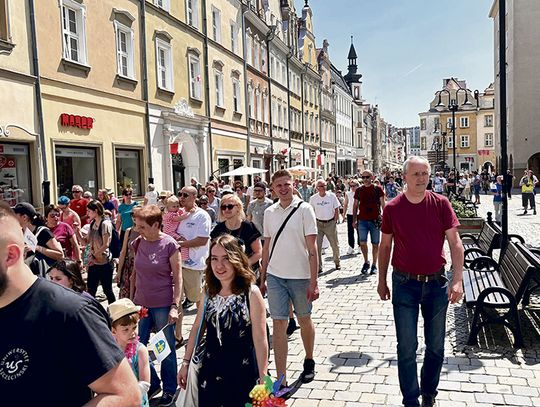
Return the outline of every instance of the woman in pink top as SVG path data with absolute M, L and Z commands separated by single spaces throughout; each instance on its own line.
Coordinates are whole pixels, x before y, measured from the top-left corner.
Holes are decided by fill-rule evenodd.
M 53 233 L 56 239 L 62 247 L 66 258 L 72 259 L 78 262 L 81 262 L 81 256 L 79 244 L 74 231 L 70 225 L 65 222 L 61 222 L 60 219 L 61 210 L 55 205 L 51 204 L 45 208 L 45 217 L 46 225 Z

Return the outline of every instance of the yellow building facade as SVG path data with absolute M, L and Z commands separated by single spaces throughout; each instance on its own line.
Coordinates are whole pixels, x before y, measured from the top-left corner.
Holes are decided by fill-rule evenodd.
M 140 21 L 139 1 L 131 0 L 104 0 L 100 2 L 65 0 L 43 0 L 36 3 L 37 42 L 39 51 L 39 57 L 47 171 L 51 180 L 51 193 L 54 199 L 60 195 L 70 195 L 72 185 L 78 184 L 95 195 L 99 189 L 108 187 L 120 194 L 123 188 L 130 186 L 136 195 L 144 195 L 149 169 L 147 162 L 145 117 L 145 104 L 143 100 L 143 70 L 141 66 Z

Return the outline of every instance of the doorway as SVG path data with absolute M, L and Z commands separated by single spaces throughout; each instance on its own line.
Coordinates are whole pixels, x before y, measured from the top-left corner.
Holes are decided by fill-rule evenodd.
M 175 195 L 179 191 L 186 185 L 185 174 L 185 168 L 182 155 L 180 154 L 171 154 L 172 167 L 173 179 L 173 191 L 172 191 Z

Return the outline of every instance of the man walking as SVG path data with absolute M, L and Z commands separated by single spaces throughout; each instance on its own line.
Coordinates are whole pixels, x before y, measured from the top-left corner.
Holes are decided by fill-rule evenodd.
M 356 244 L 355 243 L 355 233 L 357 237 L 358 245 L 360 244 L 358 229 L 353 226 L 353 215 L 354 197 L 355 193 L 359 186 L 358 182 L 354 179 L 349 182 L 350 190 L 345 193 L 344 204 L 343 212 L 346 217 L 347 222 L 348 242 L 349 249 L 348 247 L 347 255 L 351 255 L 355 253 Z
M 249 204 L 246 215 L 248 220 L 252 222 L 255 226 L 262 236 L 264 236 L 264 213 L 267 208 L 272 205 L 273 201 L 266 197 L 266 188 L 265 184 L 261 182 L 256 182 L 253 187 L 253 199 Z M 263 242 L 264 245 L 264 239 Z
M 377 291 L 382 300 L 390 300 L 390 291 L 387 284 L 387 272 L 393 244 L 392 264 L 393 268 L 392 279 L 393 294 L 392 301 L 397 340 L 398 376 L 405 407 L 419 407 L 419 396 L 422 395 L 422 407 L 434 406 L 444 355 L 445 327 L 448 302 L 455 303 L 463 296 L 462 279 L 464 250 L 457 229 L 459 222 L 447 198 L 436 193 L 425 190 L 429 179 L 430 166 L 426 158 L 412 156 L 405 162 L 403 172 L 407 187 L 406 191 L 387 204 L 383 215 L 382 238 L 379 254 L 379 263 L 380 271 Z M 416 353 L 418 344 L 417 328 L 419 308 L 424 319 L 424 329 L 426 349 L 419 386 L 417 375 Z M 443 248 L 445 237 L 448 241 L 452 258 L 453 278 L 450 284 L 445 274 L 445 260 Z
M 522 203 L 524 211 L 523 215 L 527 214 L 528 204 L 532 210 L 534 215 L 537 214 L 536 210 L 534 189 L 538 181 L 537 177 L 533 174 L 532 170 L 525 170 L 524 175 L 521 179 L 519 184 L 522 190 Z
M 302 178 L 301 183 L 301 187 L 297 188 L 300 195 L 305 202 L 309 202 L 310 198 L 313 194 L 313 189 L 312 187 L 308 185 L 308 181 Z
M 318 262 L 316 239 L 317 233 L 316 218 L 312 207 L 304 203 L 302 199 L 293 195 L 292 175 L 286 170 L 280 170 L 272 175 L 272 187 L 279 200 L 266 209 L 264 220 L 264 232 L 265 242 L 263 249 L 261 272 L 261 290 L 264 295 L 266 281 L 268 288 L 268 298 L 270 313 L 273 320 L 273 343 L 277 376 L 285 375 L 285 384 L 288 348 L 286 331 L 289 319 L 289 303 L 292 302 L 301 328 L 301 335 L 305 353 L 303 369 L 300 379 L 305 383 L 311 382 L 315 376 L 315 363 L 313 358 L 315 331 L 311 316 L 312 304 L 319 296 L 317 280 Z
M 363 185 L 355 191 L 353 210 L 353 226 L 358 228 L 360 236 L 360 248 L 364 259 L 364 263 L 361 270 L 362 274 L 367 274 L 369 270 L 371 274 L 376 274 L 377 270 L 376 263 L 377 265 L 378 250 L 380 238 L 380 217 L 385 204 L 384 192 L 381 187 L 373 184 L 373 173 L 366 169 L 362 174 Z M 369 233 L 372 246 L 372 263 L 370 271 L 370 263 L 368 257 L 368 250 L 367 241 Z
M 95 301 L 47 280 L 34 276 L 24 261 L 25 244 L 23 234 L 16 216 L 4 202 L 0 202 L 0 227 L 3 232 L 0 236 L 0 323 L 4 328 L 0 345 L 0 384 L 1 404 L 7 406 L 95 406 L 100 405 L 137 407 L 141 405 L 141 394 L 135 377 L 128 362 L 112 336 L 107 315 L 101 306 Z M 76 349 L 76 356 L 67 349 Z
M 321 254 L 324 235 L 326 236 L 331 246 L 336 270 L 341 269 L 340 262 L 339 245 L 337 233 L 337 222 L 339 218 L 339 212 L 340 204 L 334 192 L 326 192 L 326 183 L 324 179 L 320 179 L 316 181 L 317 194 L 312 195 L 309 202 L 314 209 L 317 222 L 317 242 L 319 269 L 319 273 L 322 272 L 322 259 Z

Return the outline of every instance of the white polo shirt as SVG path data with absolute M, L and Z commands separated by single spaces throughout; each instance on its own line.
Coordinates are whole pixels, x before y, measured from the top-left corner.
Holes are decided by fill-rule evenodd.
M 310 205 L 314 208 L 316 219 L 325 221 L 335 218 L 335 210 L 341 206 L 339 201 L 334 193 L 327 191 L 324 196 L 321 197 L 319 193 L 311 196 L 309 201 Z
M 280 278 L 293 279 L 309 279 L 311 276 L 307 246 L 305 240 L 305 236 L 317 235 L 317 230 L 315 214 L 311 205 L 303 203 L 290 218 L 278 239 L 271 259 L 266 272 Z M 295 196 L 288 207 L 284 208 L 280 205 L 279 201 L 267 208 L 264 215 L 264 235 L 265 239 L 271 238 L 269 249 L 271 251 L 275 237 L 282 224 L 292 210 L 303 200 Z

